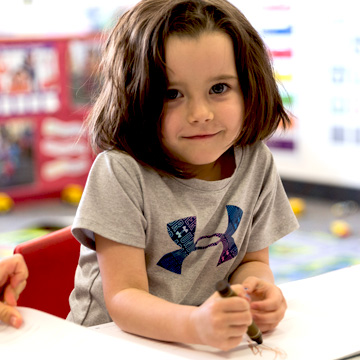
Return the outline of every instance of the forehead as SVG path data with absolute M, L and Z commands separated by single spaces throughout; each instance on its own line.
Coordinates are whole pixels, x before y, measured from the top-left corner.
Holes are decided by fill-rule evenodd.
M 196 79 L 202 75 L 209 77 L 216 77 L 222 75 L 236 75 L 236 68 L 233 44 L 230 36 L 223 32 L 217 31 L 212 32 L 205 32 L 195 37 L 187 36 L 171 35 L 167 40 L 165 46 L 165 57 L 168 79 L 188 78 L 192 78 Z

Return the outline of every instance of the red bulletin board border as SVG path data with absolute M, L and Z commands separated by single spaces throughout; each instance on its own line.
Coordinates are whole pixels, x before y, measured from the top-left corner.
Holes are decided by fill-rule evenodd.
M 79 36 L 48 38 L 22 38 L 0 39 L 0 192 L 5 192 L 16 201 L 49 197 L 58 197 L 66 185 L 73 184 L 84 185 L 94 157 L 85 137 L 81 135 L 82 123 L 91 106 L 87 98 L 82 98 L 78 104 L 74 99 L 78 90 L 74 88 L 74 79 L 78 80 L 76 86 L 82 91 L 83 84 L 89 81 L 90 72 L 86 69 L 80 76 L 72 70 L 84 67 L 84 58 L 73 56 L 71 48 L 76 43 L 76 54 L 90 54 L 87 62 L 91 65 L 91 72 L 94 73 L 97 65 L 93 63 L 100 58 L 92 55 L 99 54 L 100 42 L 100 34 L 93 34 L 85 36 Z M 43 80 L 39 87 L 25 88 L 21 82 L 10 90 L 9 79 L 16 74 L 17 69 L 12 64 L 17 61 L 19 70 L 28 72 L 27 76 L 34 76 L 25 61 L 28 55 L 33 57 L 38 70 L 37 76 Z M 6 73 L 6 61 L 9 65 L 11 74 Z M 100 79 L 95 78 L 94 83 Z

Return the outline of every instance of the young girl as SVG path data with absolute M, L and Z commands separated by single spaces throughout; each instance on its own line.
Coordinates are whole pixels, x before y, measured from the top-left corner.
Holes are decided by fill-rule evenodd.
M 269 265 L 268 246 L 298 227 L 297 222 L 290 207 L 270 153 L 262 141 L 270 136 L 281 123 L 285 128 L 289 119 L 282 105 L 265 46 L 259 36 L 240 11 L 225 0 L 143 0 L 122 16 L 109 36 L 102 65 L 103 88 L 88 120 L 90 136 L 94 146 L 102 151 L 95 160 L 73 225 L 73 234 L 83 244 L 75 281 L 75 288 L 70 297 L 71 310 L 68 319 L 87 326 L 113 321 L 125 331 L 160 340 L 210 345 L 225 350 L 235 347 L 240 343 L 252 319 L 263 332 L 273 329 L 285 315 L 286 303 L 280 289 L 276 286 Z M 215 291 L 215 283 L 226 278 L 240 296 L 223 299 Z

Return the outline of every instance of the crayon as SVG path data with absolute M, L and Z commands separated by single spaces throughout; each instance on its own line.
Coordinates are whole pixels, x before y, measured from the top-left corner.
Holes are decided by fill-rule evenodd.
M 238 296 L 231 288 L 229 284 L 226 280 L 222 280 L 216 283 L 216 290 L 219 292 L 222 297 L 227 297 Z M 262 344 L 263 340 L 262 338 L 262 334 L 260 330 L 254 322 L 252 322 L 252 323 L 248 328 L 247 333 L 251 340 L 255 341 L 258 344 Z

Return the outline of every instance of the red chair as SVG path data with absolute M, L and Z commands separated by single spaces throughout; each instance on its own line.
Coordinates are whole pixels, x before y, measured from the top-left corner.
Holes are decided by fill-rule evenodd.
M 14 253 L 22 254 L 27 264 L 29 271 L 29 276 L 25 290 L 22 292 L 18 301 L 18 306 L 24 306 L 36 309 L 55 315 L 59 317 L 66 318 L 70 310 L 69 303 L 69 296 L 74 286 L 74 281 L 75 271 L 79 257 L 80 243 L 75 239 L 71 233 L 71 227 L 69 226 L 32 240 L 20 244 L 14 249 Z

